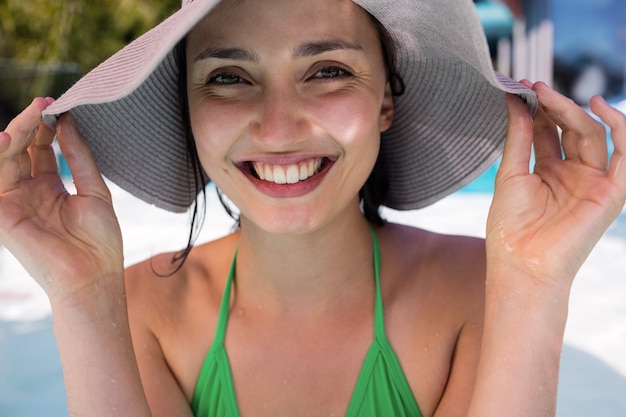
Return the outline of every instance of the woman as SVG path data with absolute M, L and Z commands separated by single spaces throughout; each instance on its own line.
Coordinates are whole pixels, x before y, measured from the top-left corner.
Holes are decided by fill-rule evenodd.
M 186 416 L 199 415 L 360 415 L 487 416 L 554 415 L 559 360 L 569 289 L 578 267 L 623 206 L 626 193 L 626 118 L 596 97 L 590 108 L 612 128 L 616 151 L 608 163 L 604 128 L 571 102 L 541 83 L 518 85 L 492 73 L 471 1 L 380 2 L 260 0 L 214 2 L 187 1 L 177 14 L 88 75 L 57 102 L 38 98 L 0 134 L 0 237 L 49 295 L 62 359 L 71 415 Z M 186 210 L 208 177 L 240 210 L 240 231 L 189 250 L 177 264 L 175 254 L 163 254 L 123 271 L 122 242 L 109 194 L 98 170 L 142 198 L 171 210 Z M 381 221 L 377 207 L 416 208 L 431 203 L 471 180 L 498 155 L 505 125 L 507 138 L 487 227 L 487 240 L 441 235 Z M 78 194 L 70 196 L 61 187 L 50 145 L 55 134 L 72 171 Z M 531 143 L 537 156 L 534 174 L 528 171 Z M 42 111 L 50 126 L 65 111 L 53 131 L 41 124 Z M 193 138 L 185 155 L 184 135 Z

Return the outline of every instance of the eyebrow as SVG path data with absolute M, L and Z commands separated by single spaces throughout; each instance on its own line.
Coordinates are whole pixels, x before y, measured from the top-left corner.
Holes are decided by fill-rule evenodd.
M 250 51 L 244 49 L 236 48 L 229 48 L 209 47 L 199 54 L 194 58 L 194 62 L 202 60 L 211 58 L 229 60 L 245 61 L 258 62 L 259 60 L 258 56 L 254 53 Z
M 305 43 L 297 48 L 294 53 L 294 57 L 302 57 L 313 56 L 332 51 L 345 49 L 350 50 L 363 51 L 363 47 L 361 45 L 349 42 L 339 39 L 334 39 L 325 41 Z
M 361 45 L 338 39 L 331 40 L 316 42 L 309 42 L 301 45 L 296 48 L 293 54 L 295 58 L 309 57 L 332 51 L 345 49 L 349 50 L 364 51 Z M 229 60 L 257 62 L 260 61 L 258 55 L 251 51 L 239 48 L 231 48 L 209 47 L 194 58 L 194 62 L 211 58 Z

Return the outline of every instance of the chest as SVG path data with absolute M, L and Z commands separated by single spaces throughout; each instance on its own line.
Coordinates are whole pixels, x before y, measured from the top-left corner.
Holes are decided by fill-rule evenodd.
M 265 328 L 260 332 L 249 330 L 244 322 L 234 319 L 229 325 L 225 346 L 231 369 L 233 386 L 241 416 L 312 415 L 345 415 L 361 372 L 364 360 L 372 344 L 374 337 L 372 319 L 350 326 L 334 326 L 323 323 L 305 325 L 298 328 L 290 325 Z
M 262 325 L 257 321 L 249 321 L 233 308 L 226 330 L 224 343 L 230 369 L 235 398 L 242 416 L 306 415 L 312 411 L 316 415 L 345 415 L 359 381 L 367 355 L 374 341 L 374 315 L 372 310 L 365 320 L 347 320 L 341 324 L 313 320 L 300 326 L 267 322 Z M 389 303 L 385 316 L 386 333 L 413 395 L 424 411 L 435 408 L 445 388 L 454 345 L 454 338 L 445 326 L 432 320 L 424 320 L 414 317 L 409 321 L 407 312 Z M 176 327 L 180 333 L 163 339 L 168 363 L 189 399 L 193 397 L 200 368 L 212 343 L 217 325 L 217 314 L 207 311 L 205 320 L 188 320 Z M 179 352 L 175 356 L 166 352 Z

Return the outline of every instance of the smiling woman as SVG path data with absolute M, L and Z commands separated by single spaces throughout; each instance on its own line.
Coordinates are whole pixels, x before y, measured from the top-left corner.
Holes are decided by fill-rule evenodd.
M 615 151 L 609 164 L 602 125 L 573 103 L 541 83 L 515 82 L 493 72 L 485 39 L 472 2 L 464 0 L 410 1 L 186 0 L 179 11 L 89 73 L 57 100 L 37 98 L 0 135 L 0 238 L 48 294 L 65 377 L 70 415 L 187 416 L 341 415 L 354 416 L 512 416 L 553 414 L 568 295 L 575 273 L 599 237 L 620 212 L 626 195 L 625 117 L 598 98 L 591 101 L 591 110 L 613 129 Z M 102 173 L 143 200 L 172 211 L 199 210 L 196 200 L 209 180 L 239 208 L 240 229 L 222 238 L 150 258 L 124 270 L 122 237 Z M 382 220 L 379 208 L 416 209 L 431 204 L 473 180 L 499 157 L 504 148 L 485 239 L 442 235 Z M 55 135 L 72 171 L 77 193 L 69 196 L 59 177 L 51 145 Z M 528 171 L 532 144 L 536 152 L 535 172 Z
M 380 133 L 388 128 L 393 117 L 391 92 L 388 88 L 380 40 L 367 12 L 351 3 L 333 2 L 329 5 L 307 4 L 294 11 L 277 1 L 265 6 L 262 13 L 256 13 L 256 4 L 247 2 L 236 7 L 218 7 L 197 25 L 186 38 L 187 56 L 195 57 L 188 65 L 188 96 L 190 120 L 200 161 L 209 176 L 240 210 L 242 225 L 249 221 L 271 233 L 295 232 L 323 226 L 322 222 L 334 219 L 357 195 L 372 170 L 377 157 Z M 299 180 L 300 167 L 310 164 L 323 168 L 304 181 Z M 262 164 L 273 180 L 259 180 L 261 175 L 252 168 Z M 311 31 L 295 30 L 306 24 L 313 16 L 316 23 Z M 229 26 L 240 21 L 247 24 L 233 34 Z M 277 20 L 286 23 L 269 32 L 266 27 Z M 283 198 L 278 206 L 274 199 L 278 197 Z M 252 13 L 256 18 L 244 21 Z M 276 39 L 286 40 L 277 44 Z

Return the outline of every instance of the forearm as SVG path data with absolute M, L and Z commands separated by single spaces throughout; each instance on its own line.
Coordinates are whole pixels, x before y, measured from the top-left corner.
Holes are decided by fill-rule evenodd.
M 54 331 L 58 342 L 65 381 L 69 413 L 70 416 L 118 416 L 149 417 L 150 413 L 140 380 L 130 334 L 124 288 L 123 283 L 118 282 L 100 287 L 91 295 L 63 302 L 52 301 Z
M 555 415 L 559 366 L 568 306 L 569 288 L 568 284 L 556 284 L 549 287 L 524 274 L 505 267 L 488 266 L 485 320 L 482 347 L 477 379 L 469 416 L 491 417 L 500 416 L 514 417 L 521 416 L 543 417 Z

